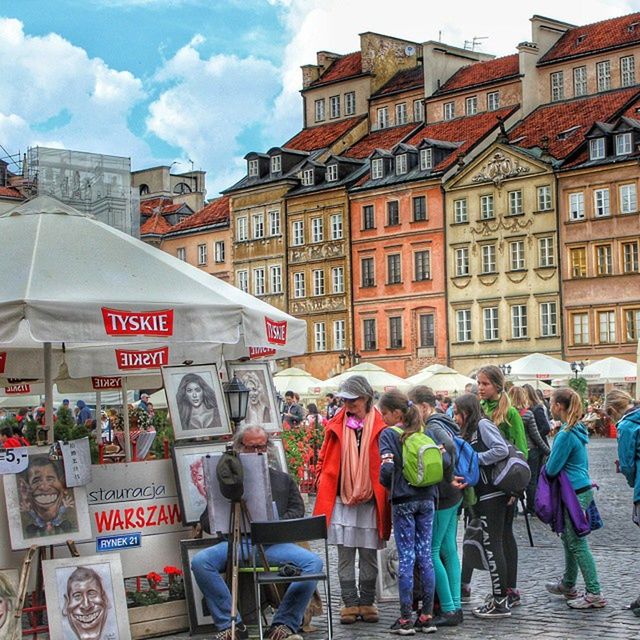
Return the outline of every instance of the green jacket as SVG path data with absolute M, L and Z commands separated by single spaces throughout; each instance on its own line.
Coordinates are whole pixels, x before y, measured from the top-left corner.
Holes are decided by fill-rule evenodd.
M 506 421 L 497 425 L 505 439 L 512 443 L 516 448 L 524 454 L 526 459 L 528 456 L 528 448 L 524 425 L 521 417 L 518 411 L 511 405 L 507 413 Z M 481 400 L 480 404 L 487 417 L 492 418 L 493 413 L 498 405 L 498 401 Z

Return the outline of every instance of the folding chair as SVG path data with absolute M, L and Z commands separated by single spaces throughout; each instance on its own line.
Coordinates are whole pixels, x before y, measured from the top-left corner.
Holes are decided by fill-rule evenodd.
M 331 603 L 331 590 L 330 583 L 326 517 L 322 515 L 315 517 L 251 523 L 251 539 L 253 547 L 253 562 L 255 595 L 258 611 L 261 611 L 261 599 L 260 586 L 270 584 L 278 584 L 308 581 L 324 581 L 327 614 L 328 640 L 333 640 L 333 629 Z M 324 540 L 325 554 L 325 572 L 294 576 L 280 576 L 277 572 L 271 571 L 260 572 L 256 563 L 256 546 L 261 545 L 304 542 L 314 540 Z M 259 615 L 259 639 L 263 640 L 263 627 L 262 616 Z

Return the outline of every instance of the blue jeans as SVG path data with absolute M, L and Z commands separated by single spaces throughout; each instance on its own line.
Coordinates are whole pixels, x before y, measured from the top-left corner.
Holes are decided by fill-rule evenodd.
M 231 595 L 228 587 L 220 573 L 225 570 L 227 562 L 228 542 L 224 541 L 201 551 L 193 557 L 191 564 L 194 577 L 205 598 L 217 630 L 223 630 L 231 627 Z M 316 581 L 291 583 L 273 619 L 273 624 L 284 624 L 294 632 L 298 631 L 302 623 L 304 613 L 316 587 Z M 265 553 L 269 566 L 280 566 L 288 563 L 297 566 L 303 574 L 322 572 L 323 562 L 319 556 L 293 543 L 264 546 Z
M 435 583 L 434 569 L 431 552 L 432 535 L 434 515 L 434 500 L 416 500 L 410 502 L 392 505 L 392 516 L 395 540 L 399 559 L 398 582 L 401 618 L 409 619 L 412 613 L 414 578 L 414 566 L 417 562 L 422 590 L 422 612 L 426 614 L 432 614 Z

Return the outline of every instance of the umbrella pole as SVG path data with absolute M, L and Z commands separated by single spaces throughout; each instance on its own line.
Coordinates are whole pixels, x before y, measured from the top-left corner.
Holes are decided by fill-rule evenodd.
M 131 452 L 130 429 L 128 409 L 128 393 L 126 377 L 122 377 L 122 382 L 123 411 L 124 435 L 125 459 L 126 462 L 131 462 Z
M 96 391 L 96 409 L 95 413 L 96 417 L 96 440 L 98 444 L 102 444 L 102 430 L 101 413 L 102 409 L 101 402 L 101 391 Z
M 47 431 L 47 440 L 48 444 L 53 444 L 54 440 L 53 402 L 52 360 L 52 346 L 50 342 L 43 343 L 44 351 L 44 369 L 45 391 L 45 424 Z

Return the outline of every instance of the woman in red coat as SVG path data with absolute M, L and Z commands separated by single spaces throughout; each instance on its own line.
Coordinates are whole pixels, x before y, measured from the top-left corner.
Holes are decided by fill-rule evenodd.
M 377 550 L 383 547 L 390 534 L 391 523 L 389 503 L 384 489 L 379 481 L 380 458 L 378 437 L 386 426 L 378 409 L 373 406 L 374 392 L 364 376 L 354 375 L 342 382 L 336 395 L 343 399 L 344 407 L 326 424 L 324 441 L 318 461 L 319 480 L 314 515 L 325 514 L 329 528 L 329 543 L 338 546 L 338 574 L 344 606 L 340 613 L 341 624 L 352 624 L 359 618 L 366 622 L 378 622 L 378 613 L 375 603 L 377 572 Z M 356 550 L 359 556 L 359 580 L 356 584 L 355 565 Z

